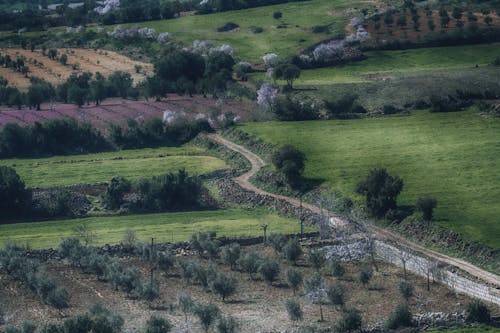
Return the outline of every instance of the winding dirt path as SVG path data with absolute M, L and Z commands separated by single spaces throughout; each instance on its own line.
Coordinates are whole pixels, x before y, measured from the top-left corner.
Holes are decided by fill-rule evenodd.
M 481 280 L 498 288 L 500 287 L 500 277 L 492 273 L 486 271 L 472 264 L 460 259 L 448 256 L 426 248 L 412 242 L 403 237 L 385 229 L 371 225 L 365 225 L 377 238 L 389 240 L 441 262 L 454 266 Z M 258 188 L 250 183 L 249 179 L 257 173 L 266 164 L 260 157 L 244 147 L 224 138 L 217 134 L 209 134 L 208 136 L 211 140 L 223 145 L 230 149 L 243 155 L 251 164 L 251 169 L 233 180 L 243 188 L 256 193 L 269 196 L 286 201 L 298 207 L 301 204 L 300 201 L 294 198 L 271 193 Z M 323 211 L 318 207 L 307 203 L 302 203 L 303 208 L 304 207 L 315 213 L 322 214 Z M 350 223 L 338 217 L 335 213 L 330 211 L 330 215 L 335 219 L 335 223 L 343 224 Z

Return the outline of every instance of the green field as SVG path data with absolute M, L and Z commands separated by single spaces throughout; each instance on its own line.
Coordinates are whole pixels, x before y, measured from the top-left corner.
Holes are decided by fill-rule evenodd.
M 366 176 L 370 168 L 377 167 L 386 167 L 390 173 L 397 173 L 404 181 L 404 188 L 399 200 L 400 205 L 413 205 L 419 196 L 428 195 L 436 197 L 438 201 L 436 216 L 438 223 L 463 234 L 467 239 L 479 241 L 496 248 L 500 248 L 500 172 L 500 120 L 480 116 L 472 111 L 458 113 L 436 114 L 421 112 L 414 115 L 343 121 L 284 122 L 249 123 L 239 128 L 277 145 L 291 144 L 303 151 L 307 157 L 305 177 L 325 179 L 325 184 L 346 195 L 356 198 L 354 192 L 355 184 Z
M 13 167 L 29 187 L 40 187 L 61 186 L 79 184 L 94 184 L 108 181 L 113 177 L 119 175 L 133 180 L 158 175 L 169 172 L 174 172 L 182 168 L 193 174 L 201 174 L 228 167 L 222 160 L 209 156 L 203 156 L 204 150 L 198 148 L 185 146 L 183 147 L 165 147 L 153 149 L 129 150 L 83 155 L 59 156 L 47 158 L 19 159 L 8 159 L 0 160 L 0 165 Z
M 387 78 L 391 79 L 390 75 L 405 73 L 428 72 L 439 70 L 461 69 L 490 66 L 493 61 L 500 53 L 500 43 L 489 44 L 443 47 L 425 48 L 389 51 L 377 51 L 365 52 L 366 60 L 333 67 L 303 70 L 300 77 L 295 83 L 296 87 L 305 86 L 317 86 L 344 83 L 353 83 L 370 82 L 379 79 Z M 265 75 L 257 74 L 258 79 L 265 79 Z
M 97 234 L 95 245 L 112 244 L 120 243 L 126 229 L 134 230 L 140 240 L 147 241 L 154 237 L 157 242 L 187 241 L 192 233 L 206 231 L 217 231 L 218 236 L 243 236 L 250 235 L 254 236 L 263 234 L 259 226 L 265 223 L 269 224 L 268 233 L 300 233 L 300 226 L 299 221 L 282 217 L 264 210 L 239 210 L 204 211 L 194 212 L 150 214 L 106 217 L 95 217 L 80 219 L 0 225 L 0 247 L 10 240 L 18 244 L 26 244 L 35 249 L 57 247 L 61 239 L 74 235 L 74 227 L 83 224 L 87 224 L 89 228 Z M 312 231 L 308 227 L 306 231 Z
M 309 1 L 299 2 L 205 15 L 199 15 L 187 16 L 176 19 L 147 22 L 142 22 L 141 26 L 153 28 L 159 33 L 164 32 L 172 33 L 174 40 L 190 45 L 194 40 L 212 40 L 220 44 L 228 44 L 235 48 L 237 52 L 235 56 L 239 59 L 256 62 L 262 62 L 261 56 L 272 51 L 281 57 L 292 54 L 312 44 L 345 32 L 344 28 L 350 18 L 359 15 L 356 10 L 346 14 L 346 9 L 368 7 L 367 3 L 359 0 L 313 0 Z M 331 25 L 331 33 L 312 34 L 312 28 L 317 25 Z M 233 22 L 239 25 L 238 29 L 228 32 L 217 32 L 216 30 L 228 22 Z M 274 11 L 281 11 L 283 15 L 281 19 L 277 20 L 273 18 Z M 256 34 L 252 32 L 252 27 L 262 27 L 264 32 Z M 286 24 L 287 28 L 277 28 L 282 23 Z M 130 24 L 129 26 L 137 26 L 137 24 Z
M 498 333 L 500 332 L 500 328 L 484 325 L 480 325 L 474 327 L 464 328 L 450 329 L 434 330 L 428 331 L 431 333 L 482 333 L 489 332 L 494 333 Z

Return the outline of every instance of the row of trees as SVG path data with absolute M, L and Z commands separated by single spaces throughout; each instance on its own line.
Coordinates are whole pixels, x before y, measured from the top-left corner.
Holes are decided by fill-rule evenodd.
M 158 119 L 149 119 L 139 123 L 133 120 L 128 121 L 127 125 L 122 127 L 117 125 L 111 126 L 106 137 L 98 129 L 87 123 L 80 123 L 73 119 L 58 119 L 40 123 L 36 122 L 32 125 L 24 127 L 14 124 L 7 124 L 0 131 L 0 158 L 32 156 L 62 155 L 79 154 L 107 151 L 115 149 L 124 149 L 166 146 L 175 146 L 188 142 L 201 132 L 209 132 L 213 130 L 207 120 L 181 121 L 168 124 Z
M 108 209 L 126 209 L 133 212 L 145 212 L 174 211 L 198 209 L 202 206 L 201 197 L 204 189 L 200 179 L 196 176 L 190 176 L 183 168 L 176 173 L 169 173 L 149 179 L 142 179 L 133 183 L 122 177 L 114 177 L 109 183 L 103 196 L 103 205 Z M 124 199 L 127 195 L 128 199 Z M 136 195 L 131 196 L 132 193 Z

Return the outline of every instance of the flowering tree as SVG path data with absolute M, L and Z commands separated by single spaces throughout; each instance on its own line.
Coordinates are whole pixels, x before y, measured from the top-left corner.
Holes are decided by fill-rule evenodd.
M 273 105 L 276 100 L 278 96 L 278 87 L 275 85 L 271 83 L 263 83 L 257 93 L 257 103 L 262 110 L 267 111 L 271 110 Z
M 264 62 L 267 66 L 275 66 L 278 62 L 278 57 L 277 55 L 273 53 L 271 53 L 264 55 L 262 58 Z
M 119 8 L 120 6 L 120 0 L 105 0 L 102 4 L 102 5 L 95 8 L 94 7 L 94 11 L 101 15 L 103 15 L 115 10 Z

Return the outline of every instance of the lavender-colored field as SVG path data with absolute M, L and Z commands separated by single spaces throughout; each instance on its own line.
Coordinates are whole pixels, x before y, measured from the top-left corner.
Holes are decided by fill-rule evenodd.
M 116 99 L 111 99 L 104 101 L 100 106 L 90 105 L 86 105 L 80 108 L 72 104 L 43 104 L 40 111 L 25 109 L 18 110 L 14 108 L 0 107 L 0 127 L 8 123 L 15 123 L 21 125 L 28 125 L 37 122 L 43 122 L 51 119 L 72 118 L 78 121 L 90 123 L 97 127 L 105 128 L 110 124 L 122 124 L 128 119 L 134 119 L 138 120 L 152 118 L 162 118 L 164 111 L 172 111 L 175 113 L 181 113 L 187 118 L 199 118 L 201 114 L 209 117 L 213 115 L 216 108 L 223 112 L 232 112 L 238 115 L 243 119 L 247 118 L 254 108 L 254 104 L 250 102 L 224 101 L 199 96 L 191 97 L 172 95 L 163 100 L 158 102 L 152 100 L 148 101 L 143 100 L 135 101 Z

